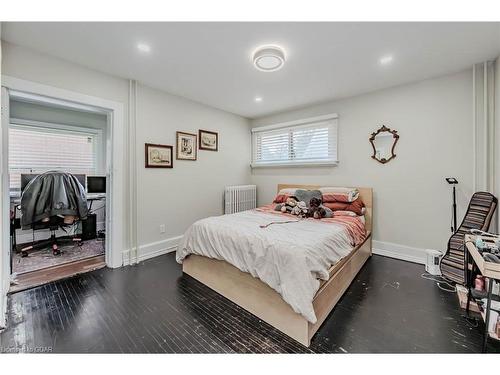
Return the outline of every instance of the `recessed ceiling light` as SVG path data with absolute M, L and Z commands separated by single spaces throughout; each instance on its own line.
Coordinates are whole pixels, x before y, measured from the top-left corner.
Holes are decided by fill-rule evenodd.
M 381 65 L 385 65 L 390 64 L 393 60 L 393 56 L 391 55 L 387 55 L 382 57 L 381 57 L 379 61 Z
M 261 71 L 268 72 L 276 71 L 282 68 L 285 62 L 285 55 L 284 50 L 280 47 L 267 45 L 269 46 L 261 46 L 254 52 L 252 57 L 254 65 L 257 69 Z
M 255 102 L 262 102 L 263 98 L 261 97 L 255 97 Z
M 141 52 L 145 53 L 149 53 L 151 50 L 151 49 L 150 45 L 143 43 L 138 43 L 137 45 L 137 49 Z

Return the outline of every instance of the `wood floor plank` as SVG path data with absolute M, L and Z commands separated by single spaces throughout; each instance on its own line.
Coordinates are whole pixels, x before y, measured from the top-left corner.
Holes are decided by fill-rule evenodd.
M 8 304 L 8 328 L 0 334 L 0 350 L 29 351 L 38 348 L 45 351 L 67 353 L 321 353 L 370 352 L 411 353 L 415 352 L 440 353 L 481 352 L 482 325 L 472 328 L 464 318 L 455 294 L 440 290 L 432 281 L 420 278 L 423 266 L 373 255 L 314 337 L 310 349 L 303 346 L 192 278 L 183 274 L 172 253 L 134 265 L 117 269 L 100 269 L 9 295 Z M 490 343 L 490 351 L 499 350 Z
M 102 268 L 106 266 L 104 254 L 99 256 L 93 257 L 52 267 L 26 273 L 18 276 L 15 281 L 15 284 L 11 285 L 9 293 L 13 293 L 17 292 L 38 286 L 72 276 L 91 271 Z

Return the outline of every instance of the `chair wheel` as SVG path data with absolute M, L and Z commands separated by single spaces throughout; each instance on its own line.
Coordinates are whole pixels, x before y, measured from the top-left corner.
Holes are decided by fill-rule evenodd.
M 54 244 L 52 245 L 53 255 L 60 255 L 61 252 L 60 251 L 58 248 L 57 244 Z
M 28 257 L 28 252 L 24 251 L 21 251 L 21 257 L 22 257 L 25 258 L 23 257 Z

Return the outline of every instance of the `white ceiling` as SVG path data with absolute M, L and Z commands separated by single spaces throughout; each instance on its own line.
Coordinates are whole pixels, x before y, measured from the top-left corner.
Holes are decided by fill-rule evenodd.
M 500 55 L 500 23 L 8 23 L 2 22 L 2 39 L 114 75 L 135 79 L 147 85 L 249 118 L 254 118 L 281 111 L 358 94 L 459 71 L 472 65 Z M 261 72 L 252 67 L 251 54 L 256 47 L 264 44 L 278 44 L 286 50 L 287 60 L 282 70 L 270 73 Z M 150 54 L 140 53 L 135 46 L 141 42 L 151 45 Z M 379 62 L 380 57 L 390 54 L 394 57 L 393 62 L 383 67 Z M 253 100 L 257 95 L 264 99 L 258 103 Z

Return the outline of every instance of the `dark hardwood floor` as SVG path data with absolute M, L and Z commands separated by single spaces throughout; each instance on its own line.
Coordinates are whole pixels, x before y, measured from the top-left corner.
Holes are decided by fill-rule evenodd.
M 473 327 L 463 317 L 455 294 L 439 290 L 433 282 L 420 277 L 423 266 L 378 256 L 371 258 L 313 339 L 311 348 L 304 347 L 188 276 L 184 276 L 172 253 L 143 262 L 139 265 L 116 269 L 101 269 L 10 295 L 8 303 L 8 328 L 0 334 L 0 351 L 76 352 L 175 353 L 268 353 L 392 352 L 481 352 L 481 326 Z
M 62 279 L 82 273 L 102 268 L 106 266 L 104 255 L 101 255 L 66 263 L 37 270 L 21 274 L 16 277 L 15 283 L 10 286 L 9 292 L 12 293 L 18 292 L 51 282 Z

